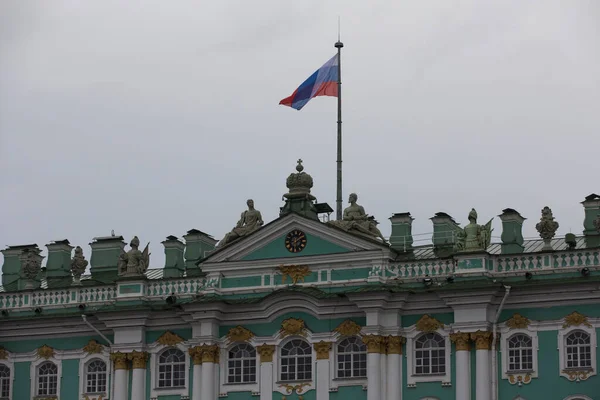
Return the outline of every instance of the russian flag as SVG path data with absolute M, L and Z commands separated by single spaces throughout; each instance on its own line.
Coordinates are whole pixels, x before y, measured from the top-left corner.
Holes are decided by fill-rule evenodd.
M 338 68 L 339 62 L 337 54 L 316 71 L 295 90 L 292 95 L 280 101 L 279 105 L 284 105 L 299 110 L 311 99 L 318 96 L 329 96 L 338 97 Z

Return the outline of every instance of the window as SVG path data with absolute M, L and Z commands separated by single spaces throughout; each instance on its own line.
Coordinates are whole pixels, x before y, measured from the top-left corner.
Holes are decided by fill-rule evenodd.
M 281 380 L 285 381 L 308 380 L 312 380 L 312 350 L 310 345 L 306 342 L 299 339 L 295 339 L 285 344 L 281 350 Z
M 158 364 L 158 388 L 166 388 L 185 387 L 185 356 L 183 352 L 177 349 L 172 348 L 164 351 L 159 355 Z
M 533 370 L 533 344 L 530 336 L 523 334 L 516 334 L 509 338 L 508 343 L 509 355 L 508 353 L 509 361 L 508 370 L 512 372 L 519 371 L 529 371 Z
M 96 359 L 88 363 L 86 370 L 86 393 L 105 393 L 107 384 L 107 366 L 105 362 L 101 360 Z
M 366 370 L 367 358 L 366 347 L 362 341 L 356 337 L 352 337 L 342 340 L 337 346 L 337 378 L 343 378 L 366 377 Z
M 3 364 L 0 364 L 0 398 L 9 398 L 10 396 L 10 371 L 9 367 Z
M 57 394 L 58 379 L 58 369 L 55 363 L 49 362 L 45 362 L 38 366 L 37 387 L 37 395 L 42 396 L 48 396 Z
M 567 336 L 565 345 L 566 359 L 566 369 L 591 369 L 592 365 L 591 354 L 591 342 L 590 335 L 582 331 L 574 331 Z
M 445 374 L 445 340 L 439 335 L 435 333 L 429 333 L 421 336 L 415 341 L 415 374 L 420 375 L 428 375 Z
M 229 351 L 228 364 L 228 383 L 241 383 L 256 382 L 256 351 L 254 347 L 248 344 L 238 344 Z

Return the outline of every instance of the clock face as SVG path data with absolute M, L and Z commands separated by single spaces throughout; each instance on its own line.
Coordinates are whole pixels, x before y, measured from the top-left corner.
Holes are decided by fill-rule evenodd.
M 286 235 L 285 241 L 285 245 L 288 251 L 293 253 L 297 253 L 301 251 L 306 247 L 307 241 L 306 235 L 302 231 L 298 230 L 293 230 Z

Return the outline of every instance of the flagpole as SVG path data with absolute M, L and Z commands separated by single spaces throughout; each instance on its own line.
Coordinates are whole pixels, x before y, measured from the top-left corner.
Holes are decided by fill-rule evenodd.
M 338 26 L 338 41 L 334 44 L 338 51 L 338 80 L 337 84 L 338 92 L 338 106 L 337 129 L 337 188 L 336 211 L 336 220 L 342 220 L 342 116 L 341 83 L 341 50 L 344 44 L 340 41 L 339 32 L 339 24 Z

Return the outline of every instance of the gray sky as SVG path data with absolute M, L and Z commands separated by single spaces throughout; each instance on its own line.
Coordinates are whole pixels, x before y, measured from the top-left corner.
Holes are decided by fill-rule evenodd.
M 267 222 L 277 218 L 286 179 L 300 157 L 316 183 L 312 193 L 335 208 L 336 100 L 330 97 L 315 98 L 299 112 L 277 104 L 334 54 L 338 14 L 342 21 L 342 65 L 344 112 L 344 200 L 354 190 L 368 213 L 376 215 L 384 235 L 390 235 L 389 216 L 395 212 L 412 212 L 414 233 L 432 232 L 430 217 L 442 210 L 464 225 L 471 206 L 478 210 L 481 224 L 510 206 L 527 218 L 524 235 L 533 237 L 542 206 L 550 205 L 560 225 L 559 233 L 582 232 L 583 210 L 579 202 L 591 192 L 600 192 L 599 173 L 600 121 L 600 1 L 556 1 L 394 1 L 306 0 L 298 3 L 278 0 L 231 1 L 66 1 L 38 2 L 7 0 L 0 2 L 0 177 L 2 184 L 0 246 L 33 243 L 41 245 L 66 237 L 89 257 L 91 238 L 115 233 L 151 242 L 153 268 L 165 262 L 161 242 L 169 234 L 180 236 L 193 227 L 221 238 L 235 223 L 251 197 Z M 501 234 L 500 220 L 494 219 L 495 237 Z

